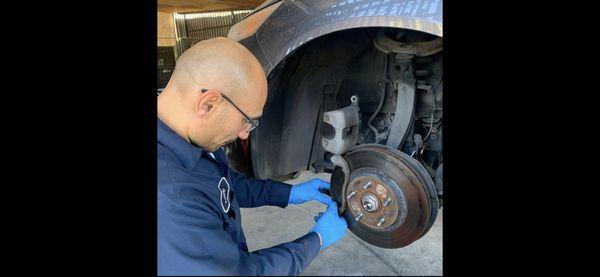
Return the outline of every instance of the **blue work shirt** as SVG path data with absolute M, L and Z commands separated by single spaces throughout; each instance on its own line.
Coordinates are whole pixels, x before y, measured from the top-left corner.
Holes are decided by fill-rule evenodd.
M 157 123 L 158 209 L 158 260 L 157 269 L 159 275 L 296 275 L 303 271 L 319 252 L 320 242 L 317 234 L 312 232 L 294 241 L 278 245 L 270 248 L 249 252 L 241 225 L 240 207 L 257 207 L 267 205 L 279 206 L 283 208 L 287 206 L 291 189 L 291 185 L 270 180 L 257 180 L 251 179 L 229 167 L 223 148 L 211 153 L 189 143 L 158 119 Z

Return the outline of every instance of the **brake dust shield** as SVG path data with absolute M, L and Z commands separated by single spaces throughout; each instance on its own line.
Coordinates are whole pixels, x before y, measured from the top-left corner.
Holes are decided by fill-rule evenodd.
M 331 179 L 331 195 L 338 204 L 344 217 L 347 221 L 350 230 L 361 239 L 373 245 L 384 248 L 398 248 L 406 246 L 421 238 L 431 227 L 437 215 L 439 204 L 434 184 L 431 178 L 425 169 L 419 162 L 402 152 L 388 146 L 376 144 L 363 144 L 351 148 L 343 157 L 347 162 L 350 174 L 348 182 L 344 188 L 344 174 L 339 166 L 335 166 Z

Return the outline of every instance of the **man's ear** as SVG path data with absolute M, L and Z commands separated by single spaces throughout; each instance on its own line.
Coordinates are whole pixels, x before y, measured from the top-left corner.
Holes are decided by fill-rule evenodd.
M 215 106 L 223 99 L 220 93 L 216 91 L 208 91 L 203 93 L 199 97 L 198 101 L 196 102 L 195 111 L 198 116 L 205 117 L 209 115 L 214 112 Z

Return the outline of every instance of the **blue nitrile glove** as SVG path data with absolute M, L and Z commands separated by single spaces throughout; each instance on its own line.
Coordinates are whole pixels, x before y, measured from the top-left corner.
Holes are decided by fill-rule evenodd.
M 319 179 L 312 179 L 312 180 L 292 186 L 291 192 L 289 198 L 288 204 L 300 204 L 308 201 L 315 200 L 327 205 L 334 202 L 331 197 L 321 192 L 321 191 L 330 190 L 330 183 L 324 181 Z
M 322 241 L 321 249 L 322 249 L 335 242 L 339 240 L 344 236 L 346 232 L 347 226 L 346 220 L 338 215 L 338 210 L 336 202 L 332 201 L 332 204 L 329 204 L 325 213 L 320 214 L 314 218 L 317 220 L 315 226 L 308 232 L 315 232 L 319 234 Z

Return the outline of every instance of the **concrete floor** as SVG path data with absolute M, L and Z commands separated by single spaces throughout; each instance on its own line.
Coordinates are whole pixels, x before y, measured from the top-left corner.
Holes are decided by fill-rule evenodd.
M 443 208 L 438 213 L 436 221 L 427 234 L 409 246 L 397 249 L 384 249 L 373 246 L 361 240 L 348 230 L 343 239 L 322 250 L 301 275 L 344 275 L 359 276 L 382 275 L 442 275 L 442 226 Z M 314 224 L 313 215 L 325 210 L 326 206 L 315 201 L 311 201 L 300 205 L 291 205 L 284 209 L 269 206 L 249 209 L 241 208 L 242 224 L 247 240 L 249 251 L 267 248 L 275 245 L 293 240 L 305 234 Z M 314 178 L 319 178 L 329 182 L 330 174 L 325 173 L 315 174 L 305 170 L 297 178 L 286 181 L 286 183 L 295 184 Z

